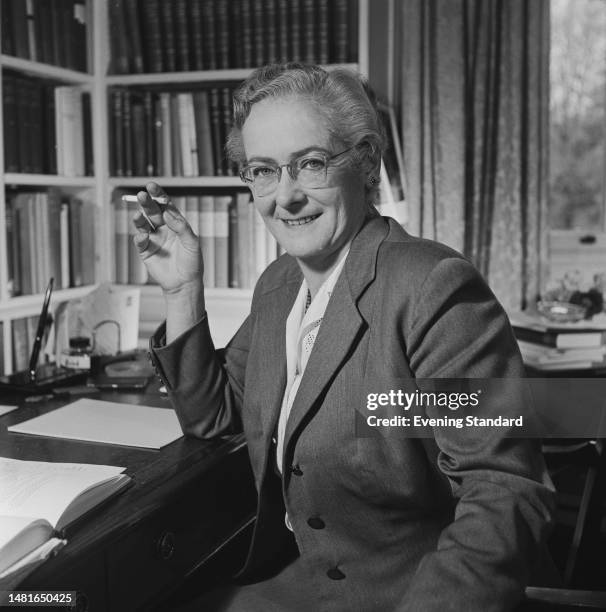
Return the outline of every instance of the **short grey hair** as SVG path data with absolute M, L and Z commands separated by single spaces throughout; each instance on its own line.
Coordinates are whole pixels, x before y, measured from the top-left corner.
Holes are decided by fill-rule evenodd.
M 239 164 L 245 163 L 245 154 L 241 136 L 242 128 L 254 104 L 268 98 L 278 99 L 296 97 L 311 101 L 325 120 L 331 137 L 342 142 L 346 148 L 357 147 L 355 161 L 364 171 L 376 170 L 375 183 L 367 186 L 367 201 L 371 204 L 377 200 L 379 185 L 379 164 L 386 145 L 385 129 L 378 113 L 375 95 L 365 79 L 356 72 L 342 68 L 328 71 L 318 66 L 294 63 L 266 65 L 255 70 L 235 91 L 233 105 L 234 114 L 232 127 L 227 139 L 226 150 L 229 159 Z

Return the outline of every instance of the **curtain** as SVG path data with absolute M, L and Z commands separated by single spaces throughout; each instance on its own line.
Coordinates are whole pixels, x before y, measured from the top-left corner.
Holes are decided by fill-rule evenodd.
M 546 217 L 548 140 L 548 106 L 549 0 L 402 0 L 396 8 L 401 26 L 399 58 L 403 145 L 408 187 L 407 200 L 410 232 L 441 241 L 464 253 L 478 268 L 506 308 L 519 309 L 536 300 L 540 292 L 546 258 L 545 222 Z

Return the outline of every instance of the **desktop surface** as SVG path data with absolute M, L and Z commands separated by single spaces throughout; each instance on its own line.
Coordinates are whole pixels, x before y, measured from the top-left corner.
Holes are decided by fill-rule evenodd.
M 19 408 L 0 417 L 0 456 L 26 460 L 95 463 L 124 467 L 133 480 L 132 486 L 106 502 L 66 529 L 64 536 L 69 542 L 56 556 L 42 564 L 18 586 L 23 590 L 65 590 L 78 592 L 80 609 L 89 611 L 150 609 L 158 599 L 173 592 L 191 572 L 206 561 L 229 540 L 248 525 L 254 516 L 256 497 L 245 444 L 242 436 L 205 441 L 182 437 L 159 451 L 28 435 L 7 432 L 7 426 L 38 416 L 65 404 L 67 400 L 54 400 L 41 403 L 25 403 L 23 398 L 2 393 L 0 404 L 21 403 Z M 171 408 L 168 399 L 157 392 L 157 385 L 146 393 L 107 392 L 94 397 L 111 401 Z

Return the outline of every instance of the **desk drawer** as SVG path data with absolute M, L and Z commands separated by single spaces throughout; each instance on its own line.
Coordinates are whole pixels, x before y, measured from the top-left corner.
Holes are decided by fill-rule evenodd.
M 108 552 L 108 577 L 111 612 L 123 610 L 132 611 L 152 604 L 156 596 L 178 586 L 189 573 L 239 529 L 255 510 L 256 495 L 245 449 L 226 458 L 220 470 L 214 470 L 187 488 L 179 491 L 178 497 L 170 500 L 157 511 L 140 522 Z

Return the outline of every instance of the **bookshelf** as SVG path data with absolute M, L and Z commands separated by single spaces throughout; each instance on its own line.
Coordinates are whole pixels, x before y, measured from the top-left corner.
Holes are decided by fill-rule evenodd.
M 27 80 L 77 88 L 90 95 L 90 133 L 92 160 L 90 176 L 69 176 L 43 173 L 3 172 L 0 193 L 0 316 L 2 359 L 6 374 L 13 370 L 13 351 L 12 322 L 38 314 L 42 301 L 41 293 L 14 296 L 10 294 L 7 235 L 7 212 L 11 192 L 52 188 L 69 197 L 85 199 L 95 205 L 95 225 L 94 282 L 116 281 L 116 232 L 112 195 L 117 189 L 133 194 L 152 178 L 173 194 L 231 193 L 244 190 L 240 179 L 234 175 L 168 176 L 116 175 L 112 147 L 112 92 L 119 90 L 129 92 L 181 92 L 199 89 L 233 87 L 249 75 L 253 67 L 208 67 L 192 70 L 117 73 L 115 56 L 116 38 L 133 18 L 132 14 L 116 29 L 112 24 L 116 2 L 103 0 L 60 0 L 63 4 L 71 2 L 86 25 L 85 52 L 87 59 L 87 72 L 3 52 L 0 58 L 1 75 L 14 75 Z M 383 42 L 379 33 L 376 37 L 379 46 L 369 44 L 373 22 L 392 0 L 380 0 L 370 13 L 368 0 L 303 0 L 291 3 L 248 0 L 249 7 L 299 5 L 302 10 L 322 6 L 332 10 L 337 3 L 349 9 L 355 5 L 355 21 L 349 21 L 350 35 L 354 41 L 355 56 L 327 65 L 329 69 L 336 65 L 354 68 L 371 79 L 369 67 Z M 236 320 L 247 311 L 252 294 L 252 288 L 207 288 L 207 306 L 214 325 L 213 333 L 218 344 L 228 338 Z M 148 336 L 162 316 L 163 304 L 159 287 L 152 285 L 142 285 L 140 335 Z M 86 294 L 92 287 L 88 285 L 61 289 L 54 294 L 53 303 Z M 124 6 L 141 8 L 144 4 L 135 0 L 121 0 Z M 0 115 L 1 139 L 5 141 L 5 117 Z M 4 148 L 0 148 L 0 168 L 5 169 Z M 229 2 L 230 11 L 241 2 Z M 218 4 L 227 4 L 226 0 L 213 0 Z M 180 1 L 159 4 L 181 5 Z M 37 0 L 24 4 L 37 6 Z

